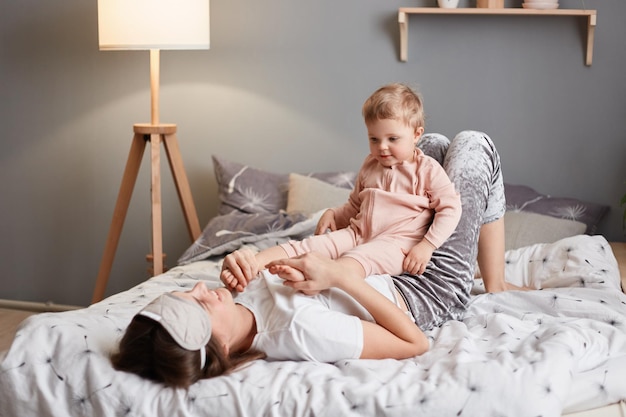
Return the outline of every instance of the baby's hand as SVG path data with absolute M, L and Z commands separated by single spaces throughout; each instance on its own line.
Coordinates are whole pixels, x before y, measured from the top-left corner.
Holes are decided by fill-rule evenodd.
M 227 288 L 241 292 L 244 290 L 244 286 L 239 281 L 232 273 L 229 269 L 223 268 L 220 274 L 220 278 Z
M 337 230 L 334 211 L 329 209 L 323 213 L 318 222 L 315 232 L 316 235 L 325 234 L 328 230 L 333 231 Z
M 419 275 L 423 274 L 435 248 L 432 244 L 425 239 L 424 239 L 416 245 L 407 253 L 403 263 L 403 270 L 414 275 Z
M 255 278 L 259 271 L 257 260 L 253 252 L 243 249 L 245 250 L 238 250 L 226 256 L 223 261 L 222 270 L 220 274 L 220 279 L 228 288 L 242 292 L 251 280 Z

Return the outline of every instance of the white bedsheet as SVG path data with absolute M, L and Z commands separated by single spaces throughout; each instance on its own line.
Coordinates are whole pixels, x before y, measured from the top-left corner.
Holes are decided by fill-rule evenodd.
M 428 333 L 432 349 L 422 356 L 406 360 L 346 360 L 333 364 L 257 361 L 231 375 L 198 382 L 187 391 L 174 390 L 113 369 L 108 359 L 130 318 L 147 303 L 162 292 L 189 288 L 200 278 L 218 286 L 218 263 L 203 261 L 179 267 L 85 309 L 70 312 L 41 314 L 25 320 L 0 368 L 0 417 L 15 416 L 411 416 L 550 416 L 597 407 L 626 399 L 626 296 L 620 291 L 618 266 L 606 240 L 601 237 L 578 236 L 549 245 L 537 245 L 507 253 L 507 276 L 515 282 L 545 289 L 538 291 L 475 295 L 464 321 L 452 321 Z

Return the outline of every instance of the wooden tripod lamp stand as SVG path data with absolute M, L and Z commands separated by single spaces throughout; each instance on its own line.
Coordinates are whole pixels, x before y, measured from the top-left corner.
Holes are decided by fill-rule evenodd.
M 92 299 L 92 304 L 103 299 L 128 208 L 145 149 L 149 143 L 151 158 L 152 253 L 147 257 L 151 259 L 153 276 L 163 272 L 160 159 L 160 146 L 164 145 L 191 240 L 195 240 L 201 232 L 187 177 L 184 168 L 176 134 L 176 124 L 160 124 L 159 110 L 160 49 L 208 49 L 210 45 L 209 24 L 209 0 L 106 0 L 98 0 L 99 45 L 101 50 L 150 50 L 151 123 L 133 125 L 134 135 L 117 200 Z

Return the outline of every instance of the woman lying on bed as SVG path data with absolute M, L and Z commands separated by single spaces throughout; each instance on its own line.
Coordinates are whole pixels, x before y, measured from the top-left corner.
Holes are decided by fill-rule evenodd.
M 314 254 L 292 259 L 273 262 L 260 278 L 251 281 L 245 291 L 234 296 L 225 287 L 210 291 L 202 281 L 190 291 L 165 294 L 153 301 L 134 317 L 120 343 L 119 352 L 111 357 L 115 368 L 176 387 L 187 387 L 199 379 L 222 375 L 252 360 L 264 357 L 276 360 L 310 360 L 324 362 L 361 358 L 390 358 L 401 359 L 421 354 L 428 349 L 428 340 L 422 331 L 452 319 L 461 318 L 469 298 L 477 255 L 487 290 L 496 292 L 507 288 L 504 278 L 504 238 L 502 217 L 505 209 L 503 185 L 499 157 L 492 142 L 486 135 L 476 132 L 462 132 L 451 142 L 439 135 L 426 135 L 420 142 L 421 149 L 441 162 L 461 196 L 463 213 L 456 231 L 434 254 L 424 274 L 419 276 L 403 275 L 394 277 L 378 275 L 363 279 L 347 279 L 335 263 Z M 239 251 L 230 260 L 254 256 L 251 252 Z M 310 297 L 302 293 L 321 291 Z

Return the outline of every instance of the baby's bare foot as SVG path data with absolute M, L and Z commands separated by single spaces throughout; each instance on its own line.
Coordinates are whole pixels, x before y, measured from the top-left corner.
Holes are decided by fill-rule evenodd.
M 269 271 L 273 274 L 275 274 L 285 280 L 294 281 L 305 281 L 305 277 L 303 273 L 299 270 L 289 266 L 285 265 L 273 265 L 269 267 Z

